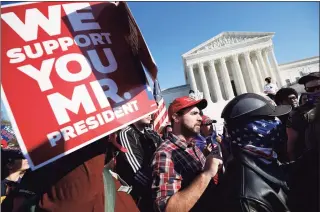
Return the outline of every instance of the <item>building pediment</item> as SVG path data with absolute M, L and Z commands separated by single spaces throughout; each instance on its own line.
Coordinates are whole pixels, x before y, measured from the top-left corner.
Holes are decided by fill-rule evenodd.
M 242 43 L 244 43 L 263 38 L 268 37 L 272 38 L 271 37 L 275 34 L 273 33 L 259 33 L 249 32 L 223 32 L 218 35 L 203 43 L 191 50 L 184 54 L 183 53 L 184 58 L 185 56 L 194 55 L 203 52 L 221 49 L 227 47 L 228 47 Z

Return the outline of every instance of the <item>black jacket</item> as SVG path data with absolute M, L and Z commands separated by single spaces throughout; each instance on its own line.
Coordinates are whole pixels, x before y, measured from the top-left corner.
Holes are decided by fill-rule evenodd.
M 151 182 L 152 184 L 151 176 L 152 172 L 151 167 L 151 160 L 154 153 L 156 149 L 160 144 L 162 140 L 158 134 L 151 129 L 147 128 L 144 129 L 144 133 L 141 133 L 134 125 L 130 125 L 120 131 L 117 138 L 120 145 L 121 145 L 129 151 L 125 153 L 120 152 L 116 160 L 116 171 L 127 183 L 133 187 L 131 193 L 130 193 L 141 211 L 147 211 L 149 212 L 153 210 L 153 206 L 151 196 Z
M 290 208 L 292 209 L 292 212 L 319 212 L 319 179 L 319 154 L 318 149 L 311 149 L 306 151 L 303 155 L 294 162 L 288 173 L 290 179 L 289 184 L 290 188 L 290 192 L 288 196 Z
M 222 207 L 217 211 L 234 212 L 283 212 L 290 211 L 287 206 L 287 196 L 288 188 L 285 179 L 285 175 L 281 167 L 277 161 L 272 162 L 271 164 L 267 164 L 249 154 L 239 150 L 234 152 L 234 157 L 227 165 L 225 174 L 219 186 L 219 198 L 221 198 L 219 207 Z

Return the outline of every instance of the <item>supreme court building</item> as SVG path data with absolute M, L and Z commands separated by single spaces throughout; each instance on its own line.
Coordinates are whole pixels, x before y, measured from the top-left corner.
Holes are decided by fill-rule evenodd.
M 187 95 L 189 90 L 198 90 L 203 93 L 203 97 L 209 102 L 208 108 L 203 112 L 213 118 L 219 118 L 223 108 L 234 96 L 249 92 L 257 93 L 263 95 L 264 80 L 267 76 L 272 78 L 272 82 L 277 84 L 279 88 L 286 86 L 308 72 L 319 71 L 319 56 L 285 64 L 283 69 L 278 65 L 272 40 L 275 33 L 271 32 L 223 32 L 192 49 L 182 55 L 186 85 L 167 89 L 163 91 L 164 99 L 168 105 L 175 98 L 180 96 Z M 304 68 L 304 72 L 298 71 Z
M 263 92 L 263 87 L 265 84 L 264 79 L 269 76 L 277 83 L 279 88 L 283 86 L 276 58 L 274 53 L 272 39 L 274 33 L 233 32 L 223 32 L 193 49 L 182 55 L 184 61 L 186 81 L 189 83 L 192 90 L 199 90 L 203 92 L 204 98 L 214 103 L 224 100 L 230 100 L 236 95 L 242 94 L 248 92 L 259 93 Z

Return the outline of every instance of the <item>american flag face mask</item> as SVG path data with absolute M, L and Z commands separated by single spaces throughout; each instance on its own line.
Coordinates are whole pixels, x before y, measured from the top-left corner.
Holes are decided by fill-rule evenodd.
M 273 119 L 262 119 L 251 121 L 245 124 L 241 124 L 241 126 L 233 126 L 232 128 L 228 128 L 229 139 L 232 144 L 235 145 L 252 153 L 267 159 L 275 158 L 276 154 L 273 151 L 273 147 L 275 142 L 280 142 L 283 138 L 281 127 L 281 121 L 277 118 Z

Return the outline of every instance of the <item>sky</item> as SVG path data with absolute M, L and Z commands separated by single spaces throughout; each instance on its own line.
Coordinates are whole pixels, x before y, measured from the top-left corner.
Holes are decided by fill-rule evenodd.
M 160 84 L 162 90 L 168 88 L 186 84 L 185 83 L 182 59 L 182 54 L 224 31 L 274 32 L 275 34 L 273 41 L 275 50 L 275 54 L 279 64 L 289 62 L 314 56 L 319 56 L 319 2 L 128 2 L 130 8 L 156 62 L 159 70 L 158 77 Z
M 182 59 L 182 54 L 186 52 L 224 31 L 274 32 L 275 34 L 273 41 L 277 60 L 279 64 L 289 62 L 314 56 L 319 56 L 319 2 L 128 2 L 129 6 L 135 18 L 153 56 L 158 66 L 158 78 L 160 83 L 161 89 L 164 89 L 185 84 L 185 82 Z

